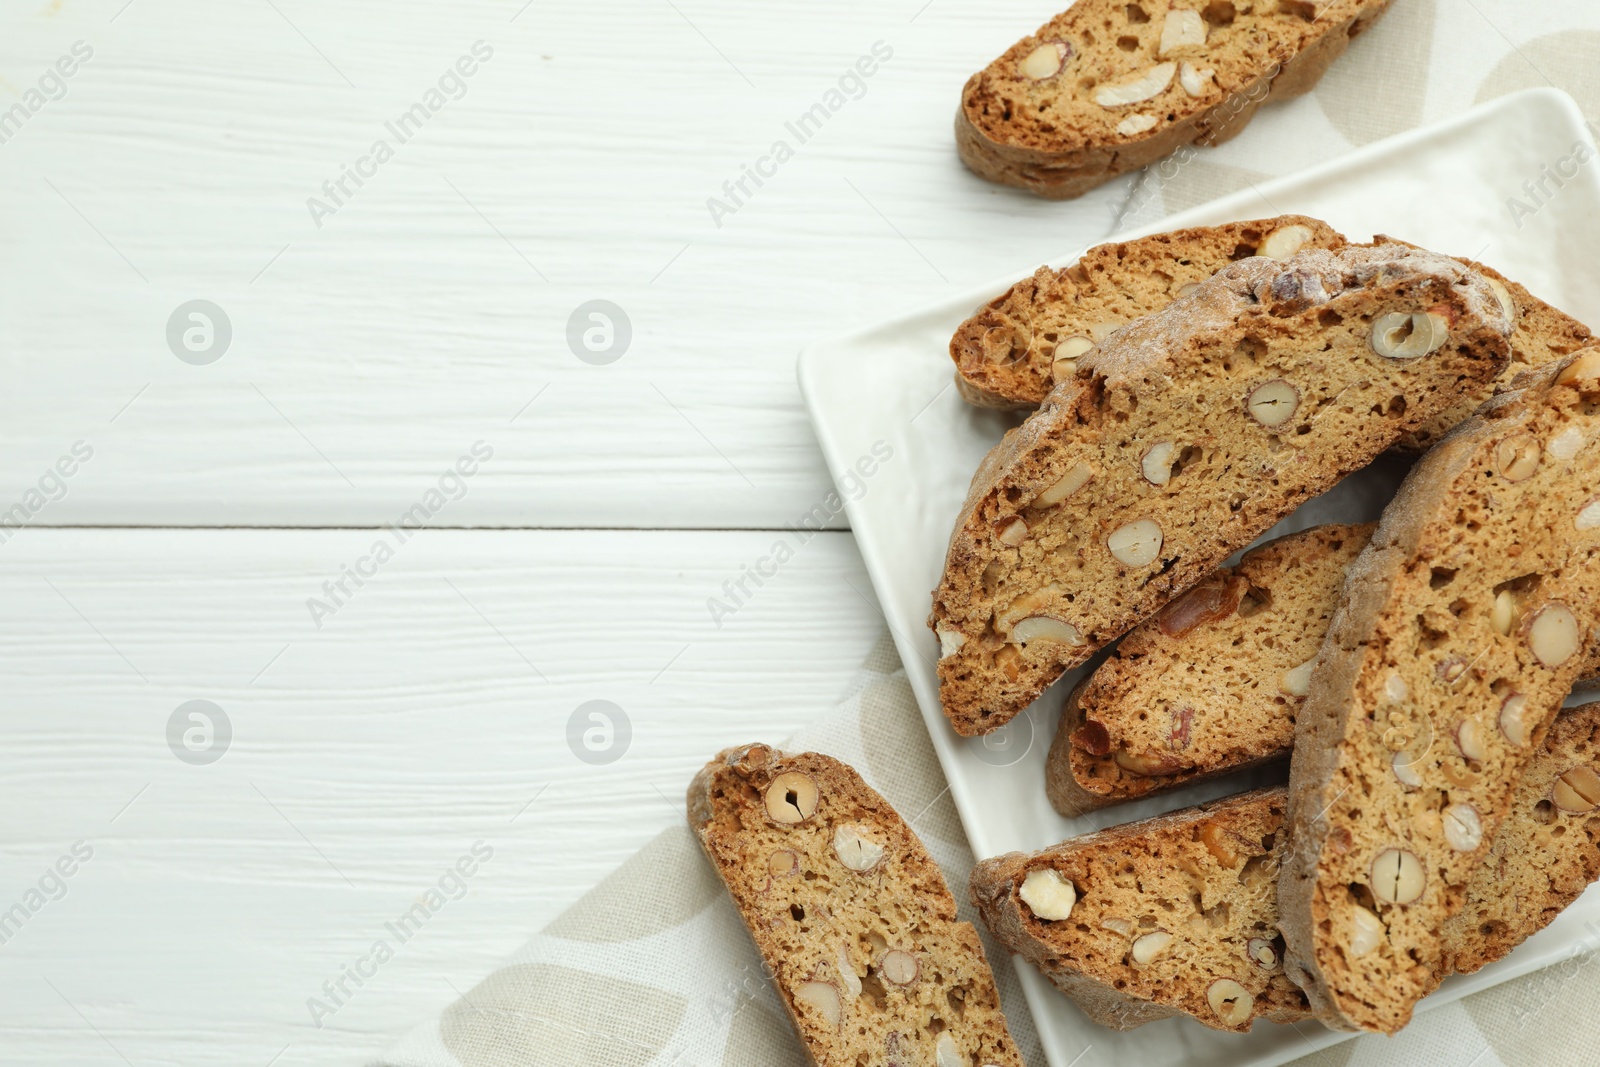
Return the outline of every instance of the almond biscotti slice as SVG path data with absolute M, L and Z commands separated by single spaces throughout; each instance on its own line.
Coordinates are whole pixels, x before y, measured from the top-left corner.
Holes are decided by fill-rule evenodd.
M 1015 45 L 966 83 L 956 121 L 957 148 L 964 162 L 979 176 L 1052 198 L 1073 198 L 1116 176 L 1144 166 L 1191 144 L 1217 145 L 1239 133 L 1266 98 L 1289 98 L 1309 90 L 1353 39 L 1383 13 L 1390 0 L 1080 0 Z
M 1231 263 L 1258 254 L 1281 260 L 1306 247 L 1339 248 L 1347 241 L 1324 222 L 1304 216 L 1285 216 L 1182 230 L 1091 247 L 1074 265 L 1055 271 L 1043 267 L 985 306 L 958 328 L 949 345 L 959 391 L 972 404 L 1015 411 L 1036 409 L 1056 383 L 1074 374 L 1076 359 L 1116 328 L 1165 306 Z
M 1402 439 L 1397 446 L 1402 450 L 1420 453 L 1468 416 L 1498 388 L 1507 387 L 1520 373 L 1555 363 L 1593 343 L 1592 333 L 1587 326 L 1535 296 L 1526 288 L 1482 263 L 1463 259 L 1463 263 L 1485 275 L 1513 322 L 1510 361 L 1498 380 L 1490 386 L 1448 408 L 1428 424 Z
M 1463 907 L 1471 874 L 1484 857 L 1520 778 L 1582 667 L 1600 612 L 1600 508 L 1600 349 L 1589 349 L 1556 368 L 1524 376 L 1520 387 L 1497 396 L 1427 453 L 1408 476 L 1349 576 L 1297 720 L 1290 781 L 1292 842 L 1279 891 L 1292 971 L 1325 1022 L 1332 1027 L 1393 1032 L 1405 1024 L 1443 959 L 1441 927 Z M 1375 923 L 1384 929 L 1371 951 L 1357 955 L 1350 945 Z
M 1031 855 L 1015 853 L 979 862 L 971 878 L 971 895 L 984 921 L 1001 944 L 1034 964 L 1095 1022 L 1119 1031 L 1185 1013 L 1211 1028 L 1244 1032 L 1259 1018 L 1282 1022 L 1308 1017 L 1310 1004 L 1282 970 L 1282 942 L 1277 929 L 1276 880 L 1284 844 L 1286 791 L 1279 786 L 1078 837 Z
M 1046 791 L 1056 811 L 1068 817 L 1288 758 L 1292 749 L 1295 711 L 1308 693 L 1313 662 L 1341 596 L 1347 567 L 1366 544 L 1376 524 L 1348 526 L 1334 524 L 1288 535 L 1249 551 L 1234 568 L 1222 568 L 1127 634 L 1112 655 L 1069 694 L 1046 765 Z M 1599 648 L 1586 657 L 1581 674 L 1588 680 L 1600 674 Z
M 1273 877 L 1285 853 L 1287 790 L 1279 786 L 1080 837 L 1032 855 L 1016 853 L 979 863 L 971 881 L 972 898 L 1000 943 L 1034 963 L 1096 1022 L 1121 1030 L 1177 1014 L 1189 1014 L 1211 1027 L 1245 1030 L 1254 1016 L 1284 1022 L 1311 1015 L 1308 1003 L 1279 968 L 1283 950 Z M 1443 927 L 1444 956 L 1427 981 L 1430 991 L 1451 973 L 1469 973 L 1501 957 L 1548 924 L 1600 874 L 1600 702 L 1567 710 L 1558 718 L 1515 791 L 1507 817 L 1466 887 L 1467 906 Z M 1349 948 L 1358 958 L 1378 950 L 1387 931 L 1370 911 L 1354 925 Z
M 826 1067 L 912 1063 L 954 1067 L 1024 1067 L 1009 1031 L 977 931 L 956 918 L 956 905 L 937 866 L 907 824 L 850 766 L 814 752 L 788 756 L 759 744 L 726 750 L 699 772 L 688 790 L 688 819 L 748 927 L 813 1064 Z
M 1486 855 L 1472 874 L 1463 908 L 1447 921 L 1443 930 L 1445 949 L 1440 970 L 1451 973 L 1471 973 L 1500 958 L 1550 922 L 1600 876 L 1600 724 L 1600 703 L 1590 703 L 1563 711 L 1551 727 L 1540 750 L 1516 787 L 1514 798 Z
M 1398 244 L 1301 252 L 1283 263 L 1259 257 L 1234 263 L 1167 308 L 1120 329 L 1080 360 L 1076 376 L 1058 385 L 1042 408 L 992 450 L 975 476 L 953 533 L 930 621 L 942 645 L 938 667 L 944 710 L 959 734 L 981 734 L 1000 727 L 1060 676 L 1199 580 L 1305 500 L 1323 491 L 1450 405 L 1496 378 L 1508 357 L 1509 321 L 1488 282 L 1455 261 Z
M 1164 307 L 1231 262 L 1256 254 L 1281 259 L 1303 248 L 1341 248 L 1348 242 L 1323 222 L 1304 216 L 1287 216 L 1182 230 L 1093 247 L 1071 266 L 1055 271 L 1043 267 L 980 309 L 954 332 L 950 346 L 958 388 L 969 404 L 1007 410 L 1031 410 L 1040 405 L 1056 383 L 1074 374 L 1078 357 L 1121 325 Z M 1420 453 L 1520 372 L 1550 364 L 1592 343 L 1590 329 L 1484 264 L 1463 260 L 1466 266 L 1483 274 L 1513 321 L 1510 363 L 1497 381 L 1451 407 L 1397 443 L 1401 450 Z
M 1339 599 L 1346 568 L 1366 544 L 1376 524 L 1332 524 L 1284 536 L 1248 551 L 1233 568 L 1221 568 L 1123 637 L 1112 656 L 1084 679 L 1069 697 L 1046 766 L 1046 788 L 1055 810 L 1068 817 L 1288 757 L 1293 739 L 1294 714 L 1308 690 L 1310 670 Z

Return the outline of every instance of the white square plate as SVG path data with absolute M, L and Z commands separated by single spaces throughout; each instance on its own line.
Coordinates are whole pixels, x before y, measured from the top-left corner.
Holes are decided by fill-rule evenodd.
M 973 471 L 1013 418 L 971 407 L 951 387 L 950 336 L 961 321 L 1035 267 L 1029 262 L 1008 276 L 935 306 L 811 346 L 799 357 L 799 380 L 832 475 L 848 490 L 847 513 L 974 850 L 979 856 L 1042 848 L 1070 836 L 1237 791 L 1248 784 L 1237 777 L 1076 819 L 1058 817 L 1044 797 L 1043 767 L 1062 696 L 1079 672 L 1073 672 L 1007 727 L 985 738 L 963 739 L 950 730 L 939 706 L 936 673 L 937 642 L 925 624 L 950 532 Z M 1322 218 L 1355 241 L 1381 232 L 1452 255 L 1482 259 L 1580 320 L 1600 323 L 1600 273 L 1592 259 L 1600 243 L 1600 177 L 1582 115 L 1569 96 L 1541 88 L 1502 98 L 1443 123 L 1368 146 L 1327 165 L 1269 182 L 1121 236 L 1293 212 Z M 1348 1037 L 1313 1026 L 1258 1025 L 1248 1037 L 1215 1032 L 1187 1020 L 1167 1020 L 1122 1035 L 1093 1025 L 1030 966 L 1019 964 L 1031 1008 L 1053 1067 L 1096 1064 L 1193 1065 L 1221 1062 L 1259 1067 L 1278 1064 Z M 1421 1005 L 1422 1010 L 1566 958 L 1580 949 L 1579 929 L 1600 918 L 1600 895 L 1592 891 L 1503 962 L 1450 982 Z M 1323 522 L 1376 519 L 1402 471 L 1382 462 L 1305 505 L 1268 536 Z M 1513 218 L 1509 197 L 1534 205 L 1524 185 L 1567 158 L 1583 143 L 1592 157 L 1531 215 Z M 867 481 L 852 470 L 877 444 L 894 452 Z M 1051 264 L 1068 265 L 1082 249 Z

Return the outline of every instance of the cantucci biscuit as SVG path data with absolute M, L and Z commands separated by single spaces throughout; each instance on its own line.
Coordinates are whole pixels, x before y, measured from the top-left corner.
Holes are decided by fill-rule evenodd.
M 1286 788 L 1266 789 L 1079 837 L 1034 854 L 1014 853 L 978 864 L 970 888 L 981 916 L 1002 945 L 1036 965 L 1096 1022 L 1118 1030 L 1185 1013 L 1215 1029 L 1246 1030 L 1257 1017 L 1284 1023 L 1311 1016 L 1308 1001 L 1285 975 L 1275 880 L 1286 851 Z M 1466 888 L 1467 906 L 1444 927 L 1442 964 L 1426 979 L 1430 990 L 1451 973 L 1469 973 L 1502 956 L 1549 923 L 1600 874 L 1600 702 L 1568 710 L 1557 720 L 1515 791 L 1508 816 Z M 1379 952 L 1387 928 L 1370 911 L 1354 923 L 1348 950 L 1359 958 Z
M 1304 251 L 1283 262 L 1257 257 L 1232 264 L 1168 307 L 1119 329 L 1079 361 L 1076 375 L 1056 387 L 1043 407 L 993 449 L 975 476 L 952 536 L 929 624 L 940 639 L 939 677 L 944 710 L 959 734 L 982 734 L 1004 724 L 1058 678 L 1206 575 L 1305 500 L 1323 491 L 1447 408 L 1494 380 L 1508 360 L 1510 321 L 1486 279 L 1457 262 L 1401 244 Z
M 1073 376 L 1078 358 L 1120 326 L 1164 307 L 1231 263 L 1258 254 L 1281 260 L 1307 247 L 1340 248 L 1347 242 L 1326 224 L 1310 217 L 1292 215 L 1170 232 L 1092 247 L 1072 265 L 1056 271 L 1043 267 L 983 307 L 956 330 L 949 347 L 958 386 L 965 399 L 978 406 L 1028 411 L 1037 408 L 1058 381 Z
M 958 389 L 970 404 L 1008 410 L 1032 410 L 1042 403 L 1055 384 L 1075 373 L 1077 361 L 1094 345 L 1125 324 L 1164 307 L 1228 264 L 1256 254 L 1280 260 L 1304 248 L 1344 248 L 1346 240 L 1318 219 L 1293 215 L 1175 231 L 1092 247 L 1076 263 L 1056 271 L 1043 267 L 978 310 L 955 331 L 950 344 Z M 1397 443 L 1401 450 L 1421 452 L 1522 371 L 1550 364 L 1591 343 L 1590 329 L 1484 264 L 1463 260 L 1466 266 L 1483 274 L 1513 321 L 1510 363 L 1496 382 L 1463 399 Z
M 1056 811 L 1068 817 L 1288 758 L 1292 749 L 1295 712 L 1308 694 L 1314 661 L 1341 597 L 1346 569 L 1366 544 L 1376 524 L 1349 526 L 1334 524 L 1287 535 L 1247 552 L 1235 568 L 1222 568 L 1124 637 L 1112 655 L 1070 693 L 1046 765 L 1046 790 Z M 1582 671 L 1588 679 L 1600 673 L 1592 653 Z
M 1405 1024 L 1444 960 L 1441 928 L 1464 907 L 1469 880 L 1487 852 L 1522 775 L 1583 666 L 1600 610 L 1600 499 L 1600 349 L 1590 349 L 1489 402 L 1427 453 L 1408 476 L 1361 556 L 1353 563 L 1297 721 L 1290 784 L 1291 847 L 1280 886 L 1280 907 L 1291 971 L 1326 1024 L 1338 1028 L 1393 1032 Z M 1352 940 L 1375 935 L 1369 952 L 1353 952 Z
M 1293 740 L 1294 714 L 1308 691 L 1310 671 L 1340 597 L 1346 568 L 1366 544 L 1375 524 L 1320 526 L 1282 537 L 1247 552 L 1235 567 L 1218 570 L 1127 634 L 1111 655 L 1070 694 L 1046 766 L 1046 789 L 1057 812 L 1070 816 L 1288 757 Z
M 979 176 L 1053 198 L 1074 198 L 1118 175 L 1145 166 L 1190 144 L 1217 145 L 1239 133 L 1266 98 L 1291 98 L 1310 89 L 1352 40 L 1384 12 L 1390 0 L 1081 0 L 1020 41 L 966 83 L 956 119 L 956 143 L 963 162 Z
M 1283 943 L 1277 928 L 1276 881 L 1284 843 L 1285 791 L 1280 786 L 1077 837 L 1034 854 L 1013 853 L 978 863 L 970 882 L 973 901 L 998 942 L 1036 966 L 1095 1022 L 1120 1031 L 1172 1016 L 1188 1015 L 1211 1028 L 1244 1032 L 1258 1019 L 1293 1022 L 1311 1014 L 1305 995 L 1289 980 L 1282 966 Z
M 994 981 L 975 928 L 957 919 L 956 905 L 939 869 L 908 825 L 851 767 L 817 753 L 786 755 L 760 744 L 727 750 L 703 768 L 688 789 L 688 821 L 733 898 L 811 1060 L 820 1067 L 856 1067 L 860 1064 L 923 1064 L 939 1067 L 1024 1067 L 1006 1026 Z

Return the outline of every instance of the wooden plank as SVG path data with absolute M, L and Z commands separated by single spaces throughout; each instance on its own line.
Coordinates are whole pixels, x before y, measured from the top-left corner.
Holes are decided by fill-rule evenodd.
M 467 495 L 434 520 L 445 525 L 772 528 L 794 521 L 829 491 L 794 382 L 794 356 L 810 339 L 927 301 L 955 286 L 1023 268 L 1108 232 L 1117 190 L 1066 205 L 1044 203 L 973 179 L 956 160 L 949 129 L 962 77 L 1051 10 L 1056 0 L 1029 0 L 996 21 L 984 5 L 727 4 L 646 0 L 559 6 L 500 0 L 433 5 L 275 3 L 238 7 L 137 1 L 114 20 L 104 4 L 12 17 L 0 37 L 0 100 L 10 106 L 81 39 L 94 55 L 0 149 L 0 195 L 11 205 L 0 247 L 0 347 L 8 387 L 0 400 L 0 513 L 80 439 L 94 456 L 31 521 L 54 524 L 373 525 L 393 520 L 478 440 L 495 450 Z M 596 298 L 625 309 L 633 339 L 616 363 L 590 366 L 568 349 L 568 317 Z M 168 349 L 168 317 L 196 298 L 216 303 L 231 324 L 231 344 L 213 364 L 189 365 Z M 481 39 L 494 54 L 404 143 L 388 127 Z M 718 221 L 706 205 L 780 141 L 795 154 Z M 318 221 L 307 205 L 385 138 L 394 156 Z M 785 125 L 830 100 L 841 105 L 803 144 Z M 862 80 L 853 69 L 881 41 L 875 73 Z
M 420 532 L 316 629 L 304 602 L 364 555 L 373 535 L 363 531 L 24 531 L 0 552 L 0 686 L 6 746 L 0 747 L 0 913 L 24 897 L 79 840 L 94 853 L 0 948 L 0 1044 L 7 1060 L 41 1065 L 120 1062 L 84 1018 L 133 1063 L 265 1064 L 288 1043 L 282 1064 L 360 1063 L 479 977 L 660 830 L 682 818 L 681 798 L 691 773 L 718 748 L 749 739 L 778 740 L 832 706 L 883 627 L 848 534 L 818 534 L 717 628 L 704 602 L 771 549 L 769 533 Z M 467 887 L 319 1029 L 306 1004 L 480 839 L 494 850 Z M 231 721 L 232 741 L 216 763 L 191 766 L 168 748 L 168 719 L 189 700 L 213 701 Z M 589 765 L 567 745 L 568 718 L 588 700 L 612 700 L 631 720 L 632 739 L 615 763 Z

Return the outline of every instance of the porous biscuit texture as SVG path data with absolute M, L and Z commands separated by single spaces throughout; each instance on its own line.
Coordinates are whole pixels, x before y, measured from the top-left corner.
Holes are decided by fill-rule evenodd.
M 1046 765 L 1046 789 L 1057 812 L 1070 816 L 1288 757 L 1292 743 L 1294 714 L 1308 691 L 1310 671 L 1338 601 L 1346 568 L 1362 549 L 1375 526 L 1330 524 L 1287 535 L 1251 550 L 1233 567 L 1220 569 L 1124 636 L 1113 654 L 1079 685 L 1069 698 Z
M 1096 1022 L 1121 1030 L 1182 1013 L 1215 1028 L 1246 1029 L 1255 1017 L 1287 1022 L 1312 1015 L 1306 999 L 1282 974 L 1283 945 L 1274 886 L 1261 893 L 1285 853 L 1287 789 L 1279 786 L 1080 837 L 1031 855 L 1016 853 L 978 864 L 970 886 L 983 919 L 1005 947 L 1034 963 Z M 1433 989 L 1451 973 L 1469 973 L 1501 957 L 1548 924 L 1600 874 L 1600 702 L 1567 710 L 1558 718 L 1516 789 L 1506 818 L 1467 885 L 1467 906 L 1442 930 L 1443 956 L 1427 984 Z M 1385 928 L 1375 916 L 1356 925 L 1350 951 L 1367 954 L 1376 950 Z
M 1526 375 L 1450 433 L 1413 468 L 1349 575 L 1297 721 L 1290 785 L 1291 847 L 1280 884 L 1280 907 L 1291 971 L 1326 1024 L 1338 1028 L 1393 1032 L 1403 1026 L 1446 962 L 1441 928 L 1464 907 L 1470 879 L 1486 856 L 1519 781 L 1585 662 L 1600 608 L 1600 507 L 1593 507 L 1600 462 L 1600 352 L 1590 348 L 1555 368 Z
M 941 641 L 941 700 L 955 730 L 966 735 L 988 733 L 1010 719 L 1063 673 L 1156 611 L 1294 509 L 1499 374 L 1508 358 L 1509 319 L 1486 279 L 1452 260 L 1405 246 L 1387 244 L 1302 252 L 1282 262 L 1256 257 L 1233 264 L 1163 310 L 1122 327 L 1079 361 L 1075 376 L 1058 384 L 1042 408 L 992 450 L 976 474 L 954 531 L 929 622 Z
M 1073 264 L 1058 271 L 1043 267 L 978 310 L 956 330 L 949 345 L 959 391 L 973 405 L 1008 410 L 1033 410 L 1059 381 L 1072 375 L 1086 351 L 1126 323 L 1163 308 L 1226 265 L 1255 254 L 1280 259 L 1304 248 L 1341 248 L 1348 242 L 1323 222 L 1304 216 L 1285 216 L 1168 232 L 1094 247 Z M 1421 452 L 1521 372 L 1555 362 L 1592 343 L 1589 328 L 1532 294 L 1529 290 L 1480 262 L 1460 261 L 1485 276 L 1514 324 L 1510 361 L 1498 380 L 1455 404 L 1396 443 L 1401 451 Z M 1380 236 L 1379 242 L 1407 243 Z
M 1249 551 L 1235 568 L 1222 568 L 1124 637 L 1112 655 L 1069 694 L 1046 764 L 1046 791 L 1057 811 L 1068 817 L 1286 759 L 1292 750 L 1295 712 L 1308 693 L 1314 660 L 1341 596 L 1346 569 L 1366 544 L 1376 524 L 1349 526 L 1332 524 L 1288 535 Z M 1592 649 L 1581 671 L 1585 680 L 1600 675 L 1600 662 Z
M 985 923 L 1003 945 L 1034 964 L 1098 1023 L 1122 1031 L 1163 1018 L 1187 1014 L 1211 1028 L 1247 1032 L 1257 1018 L 1288 1022 L 1309 1015 L 1307 1000 L 1284 973 L 1277 921 L 1276 882 L 1282 848 L 1285 790 L 1263 790 L 1078 837 L 1034 854 L 1013 853 L 978 863 L 971 880 L 971 895 Z M 1071 887 L 1069 892 L 1044 893 L 1058 884 Z M 1054 906 L 1071 897 L 1071 909 Z
M 955 902 L 936 864 L 902 818 L 846 764 L 816 753 L 789 755 L 759 744 L 726 750 L 700 770 L 688 791 L 689 823 L 727 887 L 765 962 L 812 1064 L 823 1067 L 917 1063 L 947 1067 L 1024 1067 L 1007 1029 L 991 972 L 975 928 L 957 920 Z
M 1471 877 L 1463 908 L 1445 923 L 1442 973 L 1471 973 L 1507 954 L 1534 932 L 1545 927 L 1600 875 L 1600 702 L 1563 711 L 1549 730 L 1543 746 L 1516 787 L 1513 800 L 1489 850 Z
M 1286 216 L 1181 230 L 1092 247 L 1072 265 L 1055 271 L 1044 267 L 980 309 L 957 329 L 949 346 L 959 390 L 974 405 L 1010 410 L 1033 410 L 1059 381 L 1074 374 L 1078 357 L 1122 325 L 1162 308 L 1231 263 L 1257 254 L 1282 259 L 1306 247 L 1339 248 L 1347 242 L 1326 223 L 1304 216 Z
M 1448 408 L 1414 433 L 1403 438 L 1396 447 L 1409 452 L 1422 452 L 1494 395 L 1495 391 L 1509 386 L 1517 376 L 1527 371 L 1552 365 L 1593 343 L 1592 333 L 1587 326 L 1535 296 L 1525 287 L 1486 265 L 1463 258 L 1464 265 L 1485 275 L 1513 322 L 1510 361 L 1497 381 Z
M 1052 198 L 1075 198 L 1111 178 L 1146 165 L 1190 144 L 1217 145 L 1238 134 L 1265 100 L 1288 98 L 1309 90 L 1352 40 L 1384 12 L 1390 0 L 1079 0 L 972 77 L 964 86 L 955 129 L 960 158 L 979 176 Z

